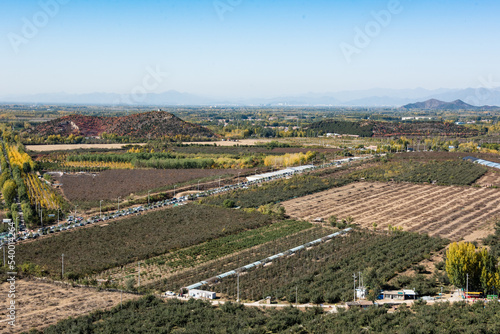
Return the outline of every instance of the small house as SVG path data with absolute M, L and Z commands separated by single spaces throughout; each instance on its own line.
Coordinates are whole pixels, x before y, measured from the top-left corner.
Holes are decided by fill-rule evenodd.
M 401 290 L 395 290 L 383 291 L 382 294 L 384 299 L 399 300 L 415 300 L 418 294 L 413 290 L 405 289 Z
M 190 297 L 195 298 L 212 299 L 216 299 L 216 293 L 214 292 L 202 290 L 194 289 L 192 289 L 188 291 L 189 298 Z
M 356 298 L 361 299 L 365 299 L 367 295 L 368 290 L 364 287 L 358 287 L 360 288 L 356 288 Z

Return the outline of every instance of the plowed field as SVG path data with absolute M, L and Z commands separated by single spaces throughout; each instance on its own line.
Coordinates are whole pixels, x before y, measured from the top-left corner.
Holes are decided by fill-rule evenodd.
M 475 182 L 478 184 L 486 187 L 497 186 L 495 187 L 500 187 L 500 173 L 490 171 Z
M 318 217 L 327 218 L 333 215 L 340 219 L 350 216 L 354 218 L 354 222 L 364 227 L 371 228 L 373 223 L 377 223 L 377 228 L 386 229 L 389 224 L 393 226 L 402 226 L 405 231 L 411 231 L 436 235 L 453 240 L 459 240 L 472 235 L 476 238 L 483 237 L 492 229 L 495 218 L 500 218 L 500 190 L 492 188 L 458 187 L 448 187 L 428 185 L 385 183 L 369 183 L 361 182 L 283 202 L 287 213 L 294 218 L 303 219 L 311 221 Z M 486 233 L 477 233 L 482 230 Z
M 120 292 L 109 292 L 103 291 L 99 292 L 94 289 L 80 288 L 65 286 L 59 286 L 52 284 L 39 281 L 32 281 L 18 280 L 16 283 L 16 294 L 15 303 L 17 312 L 16 317 L 16 327 L 11 327 L 7 322 L 7 306 L 10 301 L 7 296 L 9 290 L 8 283 L 3 283 L 0 287 L 0 294 L 2 305 L 0 312 L 0 333 L 15 333 L 26 332 L 33 328 L 42 328 L 56 323 L 61 320 L 71 317 L 75 317 L 89 313 L 98 309 L 104 309 L 119 305 L 121 298 L 124 301 L 137 298 L 141 296 L 123 293 L 121 297 Z

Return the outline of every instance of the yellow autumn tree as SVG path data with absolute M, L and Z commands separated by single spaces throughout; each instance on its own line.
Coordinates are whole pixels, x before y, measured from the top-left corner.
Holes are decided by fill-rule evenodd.
M 479 257 L 475 247 L 472 243 L 464 242 L 455 242 L 449 245 L 446 255 L 446 271 L 451 283 L 458 287 L 462 288 L 466 286 L 467 278 L 467 273 L 469 276 L 469 285 L 473 286 L 478 284 L 480 275 Z
M 491 291 L 493 287 L 497 287 L 500 282 L 496 268 L 495 259 L 489 254 L 488 250 L 484 248 L 479 250 L 471 243 L 467 242 L 455 242 L 450 245 L 446 255 L 446 271 L 451 283 L 460 288 L 466 288 L 468 274 L 468 281 L 469 291 L 479 290 L 486 292 Z

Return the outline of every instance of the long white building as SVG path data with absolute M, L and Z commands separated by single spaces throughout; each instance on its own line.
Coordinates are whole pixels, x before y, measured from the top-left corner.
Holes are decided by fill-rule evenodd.
M 314 168 L 314 165 L 305 165 L 301 166 L 295 167 L 290 167 L 285 169 L 256 175 L 248 176 L 247 179 L 249 181 L 255 181 L 263 179 L 281 177 L 279 176 L 284 176 L 293 175 L 293 174 L 302 172 Z

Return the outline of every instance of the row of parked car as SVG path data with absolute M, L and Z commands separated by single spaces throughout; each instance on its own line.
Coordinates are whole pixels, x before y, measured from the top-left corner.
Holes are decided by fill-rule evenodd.
M 246 189 L 250 186 L 283 178 L 287 178 L 304 172 L 336 165 L 340 165 L 345 162 L 353 161 L 352 157 L 347 159 L 339 160 L 326 164 L 313 167 L 309 169 L 275 175 L 250 181 L 246 181 L 231 185 L 227 185 L 217 188 L 211 189 L 193 194 L 176 198 L 154 202 L 148 205 L 129 208 L 110 213 L 100 216 L 95 216 L 85 219 L 82 217 L 77 217 L 69 216 L 65 222 L 53 226 L 41 228 L 36 231 L 20 231 L 15 241 L 20 241 L 30 239 L 35 239 L 41 236 L 65 231 L 95 223 L 115 219 L 124 216 L 141 214 L 142 212 L 167 206 L 173 206 L 184 205 L 187 201 L 209 196 L 216 195 L 226 192 L 238 189 Z M 6 238 L 10 238 L 12 235 L 5 233 L 0 235 L 0 247 L 7 242 Z
M 107 213 L 101 216 L 95 216 L 85 219 L 82 217 L 78 217 L 68 216 L 68 219 L 64 222 L 56 225 L 40 228 L 36 231 L 20 231 L 14 242 L 31 239 L 35 239 L 41 236 L 65 231 L 95 223 L 102 221 L 112 220 L 123 216 L 136 215 L 141 214 L 142 212 L 161 207 L 167 206 L 184 205 L 188 199 L 186 196 L 169 200 L 155 202 L 149 205 L 124 209 L 114 212 Z M 5 243 L 7 243 L 7 238 L 11 238 L 13 234 L 5 233 L 0 235 L 0 247 Z

